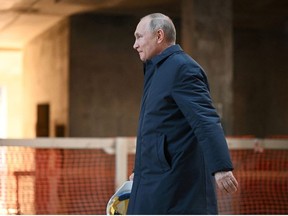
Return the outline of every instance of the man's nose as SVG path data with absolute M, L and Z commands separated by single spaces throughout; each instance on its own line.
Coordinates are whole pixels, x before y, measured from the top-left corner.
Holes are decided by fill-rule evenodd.
M 133 45 L 133 47 L 135 50 L 139 47 L 137 42 L 135 41 Z

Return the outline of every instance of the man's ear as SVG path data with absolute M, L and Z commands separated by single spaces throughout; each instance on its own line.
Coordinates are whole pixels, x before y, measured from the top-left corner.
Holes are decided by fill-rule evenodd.
M 163 30 L 162 29 L 158 29 L 160 30 L 157 30 L 157 43 L 162 43 L 160 42 L 164 41 L 164 39 L 165 35 Z

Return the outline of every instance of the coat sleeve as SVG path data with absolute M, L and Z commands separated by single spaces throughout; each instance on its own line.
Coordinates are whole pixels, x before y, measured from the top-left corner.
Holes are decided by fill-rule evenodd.
M 220 119 L 212 103 L 210 95 L 209 88 L 206 76 L 200 67 L 192 65 L 183 65 L 178 69 L 171 95 L 181 111 L 189 123 L 203 151 L 205 160 L 208 164 L 212 175 L 219 171 L 226 171 L 233 170 L 233 168 L 225 136 L 220 121 Z

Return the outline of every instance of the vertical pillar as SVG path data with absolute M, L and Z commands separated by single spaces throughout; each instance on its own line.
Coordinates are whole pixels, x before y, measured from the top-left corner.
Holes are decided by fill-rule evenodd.
M 212 98 L 215 105 L 222 119 L 222 121 L 226 134 L 232 134 L 233 117 L 232 115 L 233 99 L 233 91 L 232 87 L 233 81 L 233 52 L 232 35 L 233 31 L 232 20 L 232 0 L 182 0 L 181 4 L 181 44 L 184 50 L 194 58 L 205 70 L 208 76 Z
M 115 146 L 116 152 L 115 151 L 116 158 L 115 162 L 116 162 L 115 166 L 116 170 L 116 174 L 115 177 L 116 177 L 115 181 L 115 185 L 116 189 L 120 187 L 126 180 L 127 182 L 127 176 L 128 158 L 128 146 L 125 138 L 121 137 L 117 137 Z

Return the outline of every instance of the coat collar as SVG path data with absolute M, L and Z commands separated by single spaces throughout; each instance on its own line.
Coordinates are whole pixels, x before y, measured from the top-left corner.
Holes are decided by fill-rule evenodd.
M 174 53 L 178 52 L 182 52 L 183 51 L 181 47 L 179 46 L 181 45 L 175 44 L 177 45 L 173 45 L 167 48 L 158 55 L 153 57 L 151 60 L 148 60 L 154 65 L 156 65 L 161 61 L 165 59 Z

